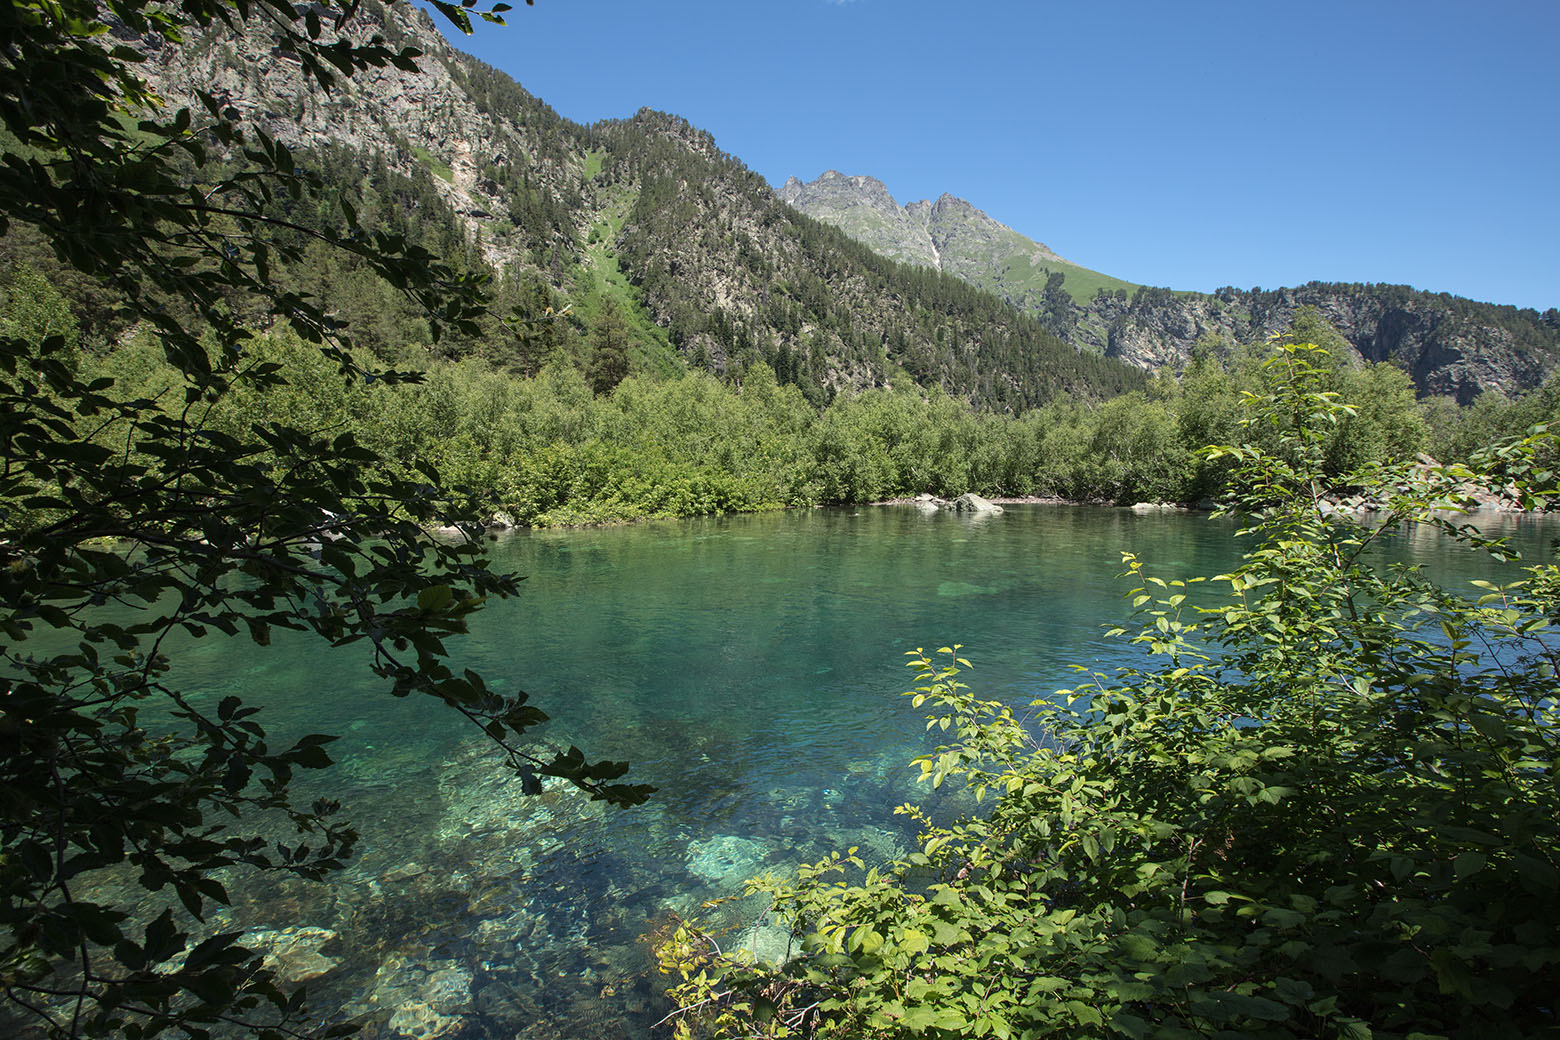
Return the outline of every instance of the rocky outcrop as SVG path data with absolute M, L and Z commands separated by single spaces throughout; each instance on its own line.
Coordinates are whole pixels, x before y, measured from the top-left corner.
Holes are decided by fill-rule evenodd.
M 889 258 L 936 268 L 992 292 L 1039 319 L 1054 334 L 1080 350 L 1107 355 L 1148 371 L 1181 368 L 1199 341 L 1258 342 L 1288 330 L 1302 308 L 1313 308 L 1364 361 L 1396 363 L 1411 375 L 1421 393 L 1451 396 L 1465 403 L 1486 390 L 1513 394 L 1537 385 L 1560 367 L 1560 310 L 1540 313 L 1414 290 L 1406 286 L 1320 283 L 1271 291 L 1224 289 L 1208 294 L 1138 286 L 1072 265 L 1047 247 L 998 222 L 964 200 L 948 195 L 899 207 L 879 180 L 829 171 L 808 184 L 791 177 L 778 195 L 804 213 L 829 223 Z
M 848 176 L 830 169 L 814 181 L 804 184 L 793 175 L 777 193 L 781 200 L 809 215 L 838 227 L 875 251 L 897 261 L 930 267 L 939 267 L 939 253 L 924 217 L 914 206 L 929 206 L 924 202 L 901 208 L 881 181 L 867 176 Z
M 1063 392 L 1098 398 L 1141 384 L 1141 375 L 1096 354 L 1082 355 L 1000 301 L 907 273 L 780 203 L 769 185 L 683 118 L 650 111 L 585 127 L 566 121 L 499 71 L 449 47 L 422 12 L 365 1 L 353 23 L 353 39 L 382 34 L 389 47 L 414 46 L 423 52 L 414 75 L 387 65 L 340 78 L 328 93 L 312 85 L 265 31 L 211 34 L 177 47 L 147 47 L 149 79 L 170 104 L 191 104 L 197 84 L 280 142 L 299 149 L 300 164 L 345 179 L 344 195 L 356 189 L 358 159 L 414 182 L 418 199 L 434 196 L 450 210 L 436 215 L 496 272 L 513 267 L 510 287 L 538 310 L 542 301 L 529 287 L 541 282 L 576 334 L 586 333 L 597 308 L 573 305 L 606 290 L 631 317 L 653 371 L 676 361 L 733 376 L 761 361 L 819 405 L 837 391 L 887 385 L 904 373 L 984 406 L 1017 412 Z M 860 180 L 884 219 L 917 225 L 881 187 Z M 425 229 L 430 225 L 397 200 L 404 210 L 387 219 Z M 358 208 L 385 221 L 384 193 Z M 441 228 L 431 247 L 454 253 Z M 926 220 L 958 209 L 939 202 Z M 521 355 L 523 344 L 500 348 Z
M 880 180 L 830 171 L 808 185 L 791 178 L 777 196 L 888 256 L 948 273 L 998 298 L 966 298 L 899 271 L 785 207 L 768 185 L 683 119 L 652 112 L 587 128 L 569 123 L 498 71 L 449 47 L 423 13 L 367 1 L 355 36 L 383 35 L 390 47 L 415 46 L 424 52 L 415 75 L 389 66 L 361 70 L 328 92 L 311 85 L 264 31 L 211 33 L 175 47 L 144 43 L 146 78 L 170 104 L 194 104 L 195 84 L 283 143 L 302 149 L 350 148 L 397 172 L 425 178 L 454 214 L 469 243 L 491 266 L 529 266 L 565 298 L 598 281 L 594 268 L 608 267 L 607 284 L 632 283 L 633 301 L 690 363 L 722 372 L 760 359 L 821 401 L 832 390 L 886 385 L 900 371 L 989 407 L 1018 411 L 1061 391 L 1099 397 L 1141 384 L 1141 376 L 1106 362 L 1114 358 L 1140 369 L 1177 368 L 1203 338 L 1250 342 L 1286 328 L 1301 307 L 1312 306 L 1366 359 L 1400 364 L 1424 391 L 1468 400 L 1487 389 L 1511 393 L 1536 384 L 1560 365 L 1560 312 L 1544 315 L 1389 286 L 1312 285 L 1270 292 L 1177 293 L 1141 287 L 1081 268 L 951 194 L 901 207 Z
M 1213 294 L 1180 294 L 1161 289 L 1145 289 L 1133 295 L 1101 293 L 1070 333 L 1074 342 L 1147 369 L 1179 368 L 1200 341 L 1258 342 L 1289 329 L 1304 308 L 1335 330 L 1362 361 L 1393 363 L 1411 375 L 1420 393 L 1450 396 L 1465 404 L 1484 391 L 1514 394 L 1538 385 L 1560 368 L 1560 332 L 1535 311 L 1492 305 L 1398 286 L 1316 283 L 1271 291 L 1223 289 Z
M 777 193 L 781 200 L 810 216 L 836 226 L 875 251 L 896 260 L 939 269 L 977 284 L 1000 271 L 1014 256 L 1025 256 L 1035 263 L 1068 263 L 1042 243 L 1033 241 L 993 219 L 967 201 L 945 193 L 934 201 L 923 200 L 900 206 L 882 182 L 870 176 L 848 176 L 830 169 L 812 182 L 804 183 L 793 175 Z
M 558 149 L 547 133 L 559 117 L 510 80 L 503 94 L 511 110 L 499 111 L 472 87 L 495 72 L 448 46 L 425 12 L 366 4 L 349 27 L 349 37 L 359 42 L 380 34 L 392 48 L 411 44 L 423 52 L 413 73 L 388 64 L 340 78 L 329 92 L 304 77 L 296 60 L 278 49 L 258 20 L 244 32 L 214 31 L 175 48 L 138 39 L 131 42 L 150 50 L 143 72 L 168 104 L 202 111 L 192 89 L 199 87 L 283 144 L 298 149 L 342 147 L 385 158 L 398 172 L 410 175 L 418 166 L 433 174 L 433 181 L 492 265 L 503 266 L 536 246 L 494 218 L 509 213 L 509 195 L 492 174 L 511 166 L 522 167 L 527 184 L 577 206 L 583 154 Z

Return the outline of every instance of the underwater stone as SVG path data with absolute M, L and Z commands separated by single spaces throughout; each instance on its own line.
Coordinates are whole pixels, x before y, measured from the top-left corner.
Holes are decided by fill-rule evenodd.
M 394 868 L 383 875 L 382 880 L 388 883 L 394 883 L 413 879 L 427 872 L 427 868 L 416 862 L 410 862 Z
M 688 871 L 710 882 L 735 887 L 755 873 L 768 851 L 765 845 L 752 839 L 726 835 L 718 835 L 702 842 L 695 842 L 690 845 L 687 866 Z
M 441 1014 L 424 1002 L 412 1002 L 398 1008 L 387 1025 L 394 1035 L 415 1038 L 419 1040 L 435 1040 L 442 1037 L 454 1037 L 463 1029 L 466 1023 L 464 1018 Z
M 438 785 L 444 809 L 437 837 L 441 842 L 463 844 L 474 838 L 491 840 L 510 849 L 523 849 L 537 857 L 564 846 L 586 824 L 604 819 L 610 810 L 605 802 L 592 801 L 587 793 L 563 782 L 549 783 L 541 795 L 524 795 L 522 784 L 500 756 L 495 755 L 490 741 L 467 741 L 440 774 Z
M 466 1015 L 472 1008 L 471 988 L 473 977 L 468 969 L 451 960 L 429 962 L 414 958 L 403 953 L 390 956 L 380 967 L 368 1002 L 371 1007 L 394 1008 L 387 1025 L 392 1035 L 427 1040 L 457 1036 L 467 1025 Z
M 752 957 L 756 962 L 778 966 L 783 965 L 800 953 L 800 943 L 794 939 L 789 928 L 780 924 L 756 924 L 741 933 L 733 947 L 733 951 L 740 951 Z
M 247 946 L 265 951 L 265 966 L 274 972 L 281 981 L 289 983 L 303 982 L 323 975 L 334 969 L 339 962 L 320 953 L 321 946 L 338 938 L 338 933 L 329 929 L 302 925 L 281 930 L 261 930 L 248 933 L 242 938 Z

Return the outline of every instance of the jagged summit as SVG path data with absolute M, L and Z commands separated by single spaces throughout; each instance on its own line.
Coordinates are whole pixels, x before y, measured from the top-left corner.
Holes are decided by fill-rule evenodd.
M 782 200 L 812 217 L 839 227 L 851 236 L 881 254 L 897 261 L 940 269 L 940 255 L 926 221 L 908 207 L 901 207 L 881 180 L 868 176 L 849 176 L 830 169 L 808 184 L 791 177 L 777 194 Z
M 937 268 L 980 285 L 982 273 L 997 273 L 1014 256 L 1026 257 L 1033 263 L 1068 263 L 1046 245 L 1036 242 L 993 219 L 964 199 L 945 192 L 934 201 L 924 199 L 901 206 L 880 179 L 866 175 L 848 175 L 829 169 L 810 183 L 791 176 L 778 193 L 781 199 L 811 216 L 832 223 L 880 253 L 900 261 Z

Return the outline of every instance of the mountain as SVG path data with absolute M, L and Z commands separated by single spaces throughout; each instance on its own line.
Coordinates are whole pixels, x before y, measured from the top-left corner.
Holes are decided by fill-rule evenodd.
M 1179 293 L 1136 285 L 1078 266 L 952 195 L 901 207 L 876 179 L 827 173 L 809 185 L 792 179 L 778 193 L 687 121 L 655 111 L 584 127 L 564 119 L 502 72 L 448 46 L 426 15 L 364 2 L 360 32 L 422 49 L 419 73 L 369 68 L 326 93 L 304 82 L 294 61 L 260 30 L 211 35 L 151 53 L 145 67 L 155 88 L 172 103 L 190 103 L 196 83 L 251 118 L 333 183 L 335 195 L 395 230 L 497 275 L 499 307 L 568 314 L 567 323 L 537 335 L 491 323 L 478 341 L 445 343 L 445 353 L 477 353 L 528 372 L 559 352 L 588 364 L 587 336 L 609 310 L 627 321 L 631 370 L 670 373 L 692 364 L 740 379 L 745 367 L 762 361 L 817 402 L 835 393 L 911 379 L 994 409 L 1017 411 L 1064 393 L 1100 398 L 1143 384 L 1143 372 L 1180 366 L 1199 342 L 1260 340 L 1314 310 L 1364 359 L 1394 362 L 1412 374 L 1420 391 L 1470 400 L 1487 389 L 1513 393 L 1537 384 L 1560 367 L 1560 314 L 1501 307 L 1393 286 L 1312 284 L 1294 289 Z M 303 289 L 340 296 L 340 314 L 371 331 L 374 346 L 392 353 L 410 316 L 379 317 L 402 306 L 388 290 L 364 293 L 356 272 L 323 266 L 295 276 Z M 293 213 L 296 221 L 329 219 L 329 212 Z
M 1143 375 L 1126 364 L 1066 345 L 1039 320 L 949 274 L 894 262 L 783 203 L 762 179 L 681 118 L 645 110 L 629 119 L 584 126 L 563 119 L 503 73 L 448 46 L 422 12 L 384 8 L 366 0 L 358 33 L 380 33 L 393 48 L 411 42 L 423 51 L 416 75 L 387 65 L 358 74 L 328 94 L 303 81 L 294 62 L 259 28 L 239 37 L 215 34 L 149 55 L 148 78 L 169 103 L 190 103 L 197 84 L 298 152 L 300 164 L 324 175 L 361 214 L 366 206 L 412 234 L 433 237 L 496 273 L 507 302 L 567 314 L 570 325 L 543 344 L 495 325 L 483 341 L 459 347 L 528 371 L 559 351 L 587 351 L 586 337 L 608 312 L 625 316 L 632 339 L 631 368 L 669 373 L 690 364 L 738 378 L 746 367 L 763 361 L 813 399 L 912 378 L 992 409 L 1018 411 L 1064 393 L 1099 399 L 1143 384 Z M 318 214 L 288 213 L 291 220 L 318 219 Z
M 1394 363 L 1409 373 L 1421 393 L 1452 396 L 1465 404 L 1488 389 L 1512 395 L 1539 384 L 1560 368 L 1560 313 L 1495 305 L 1393 285 L 1312 282 L 1304 286 L 1267 291 L 1226 288 L 1207 294 L 1140 286 L 1068 263 L 1047 247 L 998 222 L 965 201 L 952 196 L 900 206 L 878 179 L 829 171 L 808 184 L 790 177 L 778 195 L 802 212 L 833 225 L 887 257 L 941 270 L 999 295 L 1072 345 L 1149 370 L 1180 368 L 1199 343 L 1259 341 L 1288 329 L 1300 314 L 1314 313 L 1332 327 L 1362 360 Z
M 1086 304 L 1100 289 L 1133 291 L 1137 285 L 1073 264 L 1047 247 L 1000 223 L 966 201 L 945 193 L 935 201 L 924 200 L 899 206 L 882 182 L 869 176 L 847 176 L 831 169 L 805 185 L 793 175 L 778 192 L 779 198 L 810 216 L 838 227 L 852 237 L 894 260 L 938 269 L 1003 297 L 1017 307 L 1037 310 L 1053 274 L 1062 273 L 1067 291 L 1079 304 Z

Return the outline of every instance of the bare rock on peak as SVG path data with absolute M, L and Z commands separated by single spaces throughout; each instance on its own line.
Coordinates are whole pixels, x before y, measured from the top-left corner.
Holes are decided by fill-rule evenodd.
M 812 182 L 804 183 L 792 176 L 777 194 L 781 200 L 812 217 L 838 227 L 876 252 L 901 262 L 931 267 L 938 267 L 937 251 L 923 221 L 900 206 L 882 182 L 869 176 L 849 176 L 829 169 Z

